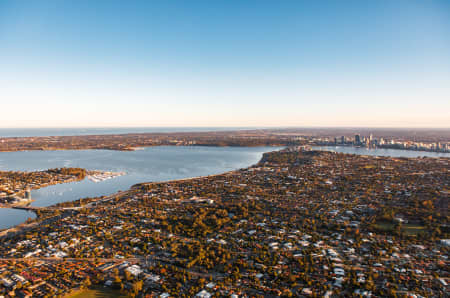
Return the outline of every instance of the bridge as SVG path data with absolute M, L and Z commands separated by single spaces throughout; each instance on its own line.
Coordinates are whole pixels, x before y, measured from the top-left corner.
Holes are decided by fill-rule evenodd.
M 99 203 L 106 202 L 125 195 L 128 194 L 129 190 L 125 190 L 127 191 L 120 191 L 111 195 L 102 198 L 86 204 L 82 206 L 70 207 L 58 207 L 54 206 L 44 207 L 39 207 L 27 205 L 27 206 L 22 205 L 18 206 L 12 206 L 12 208 L 35 212 L 39 210 L 46 211 L 54 211 L 58 210 L 62 211 L 73 210 L 77 210 L 85 208 L 95 208 Z
M 68 210 L 77 210 L 83 208 L 81 207 L 45 207 L 27 206 L 15 206 L 11 207 L 14 209 L 18 209 L 22 210 L 31 211 L 35 212 L 39 210 L 48 211 L 63 210 L 61 211 Z

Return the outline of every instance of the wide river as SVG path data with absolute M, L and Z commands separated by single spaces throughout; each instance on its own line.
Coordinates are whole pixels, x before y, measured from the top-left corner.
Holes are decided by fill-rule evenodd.
M 77 182 L 55 185 L 32 191 L 32 196 L 35 201 L 31 205 L 38 206 L 49 206 L 59 202 L 70 201 L 85 197 L 107 195 L 126 189 L 139 182 L 162 181 L 222 173 L 228 171 L 247 167 L 258 162 L 264 152 L 281 149 L 276 147 L 203 147 L 163 146 L 159 147 L 150 147 L 135 151 L 85 150 L 49 151 L 0 152 L 0 170 L 29 171 L 43 170 L 59 167 L 79 167 L 91 170 L 99 170 L 119 172 L 126 172 L 126 175 L 96 183 L 87 179 Z M 401 157 L 415 157 L 419 156 L 438 157 L 450 157 L 449 153 L 441 153 L 387 149 L 372 149 L 337 146 L 321 146 L 314 149 L 356 154 Z M 0 208 L 0 229 L 8 228 L 23 222 L 29 217 L 34 217 L 34 213 L 14 209 Z
M 210 147 L 192 146 L 188 147 L 176 146 L 163 146 L 159 147 L 147 147 L 142 150 L 130 151 L 92 150 L 42 151 L 0 152 L 0 170 L 27 171 L 45 170 L 50 168 L 65 167 L 79 167 L 91 170 L 100 170 L 126 173 L 126 175 L 96 183 L 87 179 L 77 182 L 53 185 L 48 187 L 32 191 L 33 206 L 49 206 L 61 202 L 70 201 L 86 197 L 91 197 L 111 194 L 121 190 L 126 190 L 136 183 L 155 181 L 163 181 L 215 174 L 246 167 L 256 163 L 261 159 L 263 153 L 280 149 L 276 147 Z M 0 229 L 8 228 L 23 222 L 29 217 L 35 217 L 34 213 L 25 211 L 6 208 L 0 208 Z

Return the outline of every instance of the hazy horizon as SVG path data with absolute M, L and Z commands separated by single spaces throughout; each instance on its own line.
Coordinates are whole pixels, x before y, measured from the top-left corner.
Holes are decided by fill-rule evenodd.
M 163 2 L 131 1 L 52 1 L 24 2 L 0 1 L 0 87 L 1 109 L 0 128 L 139 127 L 358 127 L 409 128 L 450 128 L 450 1 L 349 1 L 344 4 L 339 1 L 312 2 L 300 1 L 273 2 L 269 1 Z
M 31 129 L 70 129 L 127 129 L 158 129 L 167 128 L 174 129 L 178 128 L 195 129 L 197 128 L 202 129 L 237 129 L 241 130 L 250 129 L 256 129 L 258 130 L 267 129 L 339 129 L 391 129 L 395 130 L 414 129 L 433 130 L 431 129 L 442 130 L 449 130 L 450 127 L 405 126 L 399 126 L 395 127 L 391 126 L 319 126 L 321 125 L 313 126 L 244 126 L 190 126 L 185 126 L 52 126 L 28 127 L 24 126 L 10 127 L 0 127 L 0 129 L 24 129 L 22 130 Z

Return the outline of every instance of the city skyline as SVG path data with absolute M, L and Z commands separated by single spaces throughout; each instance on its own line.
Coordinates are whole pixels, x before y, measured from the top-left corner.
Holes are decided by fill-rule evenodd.
M 294 2 L 275 3 L 265 2 L 193 2 L 151 3 L 136 1 L 131 4 L 114 1 L 88 2 L 45 1 L 27 4 L 3 0 L 0 4 L 0 81 L 2 114 L 0 127 L 208 127 L 212 126 L 237 127 L 450 127 L 450 3 L 443 1 L 381 1 L 370 3 L 328 1 L 320 3 Z

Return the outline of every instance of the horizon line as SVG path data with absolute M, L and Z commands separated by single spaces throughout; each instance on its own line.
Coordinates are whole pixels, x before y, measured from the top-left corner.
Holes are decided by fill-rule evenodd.
M 440 129 L 449 130 L 450 126 L 446 127 L 421 126 L 348 126 L 341 125 L 333 126 L 307 125 L 299 126 L 294 125 L 282 126 L 242 126 L 233 125 L 229 126 L 46 126 L 32 127 L 26 126 L 20 127 L 14 126 L 0 127 L 0 129 L 130 129 L 137 128 L 135 129 L 158 128 L 204 128 L 243 129 L 256 129 L 260 130 L 267 129 L 313 129 L 317 128 L 326 129 L 338 129 L 336 128 L 345 129 Z

